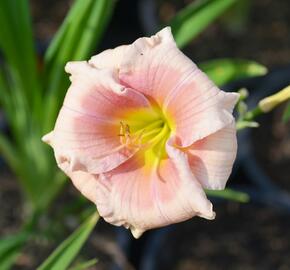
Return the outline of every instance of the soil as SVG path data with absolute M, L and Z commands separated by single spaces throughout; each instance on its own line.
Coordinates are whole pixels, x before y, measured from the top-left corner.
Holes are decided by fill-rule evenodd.
M 285 270 L 290 269 L 290 221 L 289 216 L 282 212 L 251 203 L 242 205 L 231 202 L 224 202 L 216 205 L 217 219 L 211 222 L 197 218 L 173 226 L 166 238 L 156 258 L 157 269 L 196 270 L 206 270 L 225 269 L 238 270 L 242 269 Z M 183 51 L 198 63 L 213 58 L 232 57 L 251 59 L 272 68 L 289 64 L 290 54 L 290 10 L 288 1 L 280 0 L 252 0 L 252 6 L 243 23 L 232 26 L 228 23 L 228 19 L 219 20 L 205 31 Z M 282 187 L 290 192 L 290 137 L 290 124 L 281 123 L 282 107 L 270 114 L 259 118 L 260 128 L 253 132 L 253 141 L 255 145 L 255 155 L 268 174 Z M 94 269 L 111 270 L 113 265 L 119 265 L 121 269 L 139 269 L 137 261 L 129 263 L 116 241 L 116 230 L 101 220 L 83 250 L 82 257 L 87 258 L 97 257 L 100 261 Z M 0 235 L 7 235 L 17 231 L 21 226 L 23 219 L 22 207 L 23 199 L 15 178 L 1 164 L 0 185 Z M 131 42 L 142 34 L 142 24 L 138 21 L 135 0 L 133 5 L 131 0 L 123 0 L 118 2 L 115 14 L 100 48 L 107 48 Z M 53 249 L 57 244 L 77 226 L 79 219 L 75 216 L 82 210 L 78 209 L 59 223 L 52 235 L 45 239 L 34 239 L 24 250 L 15 269 L 23 270 L 34 269 Z M 59 26 L 71 2 L 70 0 L 58 1 L 40 1 L 32 0 L 32 10 L 35 33 L 41 53 Z M 163 1 L 159 6 L 159 14 L 161 22 L 166 23 L 185 4 L 192 1 Z M 79 196 L 72 186 L 68 186 L 52 208 L 52 212 L 62 206 L 70 204 Z M 234 18 L 229 12 L 227 18 Z M 139 239 L 136 243 L 141 243 Z

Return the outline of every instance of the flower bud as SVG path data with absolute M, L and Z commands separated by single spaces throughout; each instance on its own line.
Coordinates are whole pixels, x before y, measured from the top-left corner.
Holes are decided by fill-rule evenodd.
M 287 86 L 287 87 L 275 94 L 271 96 L 267 97 L 263 99 L 259 102 L 259 108 L 265 113 L 269 112 L 281 103 L 290 99 L 290 86 Z

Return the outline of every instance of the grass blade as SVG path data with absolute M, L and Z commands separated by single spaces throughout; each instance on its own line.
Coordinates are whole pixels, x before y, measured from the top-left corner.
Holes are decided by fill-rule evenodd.
M 238 0 L 201 0 L 199 1 L 195 1 L 191 4 L 186 7 L 182 10 L 173 18 L 169 24 L 172 28 L 172 32 L 178 46 L 183 47 L 191 41 L 195 37 L 200 33 L 211 23 L 222 14 Z
M 20 167 L 18 156 L 19 156 L 16 150 L 12 145 L 12 144 L 4 135 L 0 133 L 0 153 L 5 159 L 9 164 L 9 165 L 15 172 L 19 171 Z
M 219 86 L 224 85 L 234 80 L 250 77 L 259 76 L 265 75 L 267 72 L 267 68 L 260 64 L 256 62 L 248 60 L 240 59 L 216 59 L 212 60 L 202 63 L 200 63 L 199 66 L 210 78 L 212 80 Z
M 86 221 L 57 248 L 36 270 L 63 270 L 67 269 L 79 252 L 81 248 L 84 244 L 97 223 L 99 216 L 97 213 L 92 214 Z
M 206 194 L 213 197 L 223 198 L 223 199 L 235 201 L 243 203 L 247 203 L 250 199 L 249 195 L 243 192 L 238 191 L 231 189 L 227 188 L 223 190 L 206 190 Z
M 29 236 L 29 234 L 24 232 L 21 232 L 15 235 L 6 237 L 1 239 L 0 242 L 0 269 L 2 270 L 6 270 L 10 269 L 15 262 L 23 246 L 27 240 Z
M 76 0 L 62 26 L 56 36 L 47 52 L 45 65 L 46 64 L 47 81 L 49 82 L 46 99 L 47 103 L 46 110 L 46 118 L 44 122 L 45 125 L 43 129 L 45 133 L 51 129 L 55 120 L 57 112 L 61 105 L 69 82 L 68 77 L 64 71 L 64 66 L 68 61 L 77 60 L 83 60 L 88 57 L 99 42 L 106 26 L 111 16 L 115 1 L 116 0 Z
M 52 62 L 55 58 L 58 53 L 59 49 L 61 48 L 62 44 L 65 40 L 65 36 L 67 33 L 68 29 L 77 15 L 77 13 L 81 12 L 82 8 L 84 8 L 84 3 L 83 5 L 82 1 L 76 1 L 69 11 L 64 21 L 52 40 L 45 54 L 45 59 L 46 66 L 50 66 Z
M 111 17 L 114 6 L 116 1 L 114 0 L 100 0 L 95 2 L 91 11 L 90 16 L 87 21 L 84 27 L 82 32 L 82 36 L 80 40 L 80 43 L 75 52 L 73 56 L 73 60 L 78 60 L 88 58 L 95 47 L 96 48 L 100 41 L 102 35 Z
M 91 259 L 91 260 L 84 262 L 80 263 L 77 265 L 69 269 L 70 270 L 85 270 L 89 268 L 90 267 L 94 266 L 98 261 L 97 259 Z
M 19 84 L 18 86 L 23 92 L 32 109 L 36 109 L 39 105 L 40 97 L 40 89 L 38 78 L 38 71 L 36 65 L 36 55 L 34 45 L 28 2 L 27 0 L 16 0 L 12 1 L 8 0 L 0 0 L 0 47 L 4 55 L 7 62 L 9 63 L 11 71 Z

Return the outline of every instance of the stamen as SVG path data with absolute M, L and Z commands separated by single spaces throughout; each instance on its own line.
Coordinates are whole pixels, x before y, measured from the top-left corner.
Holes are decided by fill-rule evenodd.
M 128 147 L 134 147 L 139 146 L 135 144 L 136 139 L 135 135 L 133 140 L 132 137 L 131 139 L 130 128 L 128 124 L 124 124 L 121 120 L 120 125 L 120 133 L 118 135 L 120 138 L 120 143 Z M 140 139 L 138 138 L 137 138 L 138 140 Z
M 117 135 L 120 136 L 120 142 L 123 146 L 126 142 L 126 138 L 124 126 L 123 122 L 121 120 L 120 125 L 120 133 Z
M 121 144 L 127 147 L 138 148 L 145 148 L 152 147 L 159 143 L 163 139 L 165 138 L 170 130 L 167 124 L 161 119 L 152 122 L 148 124 L 143 128 L 136 128 L 140 125 L 134 125 L 133 127 L 134 133 L 128 124 L 121 121 L 120 124 L 120 131 L 119 135 Z
M 129 134 L 130 134 L 130 128 L 128 124 L 126 124 L 126 133 Z

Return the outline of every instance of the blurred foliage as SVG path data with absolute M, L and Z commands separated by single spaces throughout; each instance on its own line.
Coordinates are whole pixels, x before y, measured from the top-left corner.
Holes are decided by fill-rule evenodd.
M 94 213 L 73 233 L 55 249 L 51 255 L 36 269 L 39 270 L 66 270 L 78 254 L 81 248 L 85 243 L 96 224 L 100 216 L 96 213 Z M 82 269 L 82 265 L 78 265 L 78 269 Z M 90 261 L 88 265 L 91 265 L 92 261 Z M 85 264 L 87 267 L 88 262 Z
M 53 128 L 54 122 L 63 100 L 69 82 L 68 77 L 64 72 L 64 64 L 70 60 L 82 60 L 87 58 L 97 46 L 110 19 L 116 0 L 75 0 L 61 27 L 55 36 L 45 54 L 43 70 L 37 64 L 37 56 L 32 31 L 31 19 L 28 0 L 0 0 L 0 49 L 3 55 L 4 61 L 0 63 L 0 105 L 4 112 L 9 126 L 10 136 L 0 133 L 0 152 L 10 167 L 17 176 L 25 198 L 25 219 L 27 223 L 44 213 L 64 185 L 66 177 L 57 167 L 52 151 L 48 146 L 40 141 L 43 134 Z M 0 269 L 8 269 L 15 259 L 19 251 L 26 240 L 21 233 L 13 237 L 1 239 L 2 250 L 0 260 Z
M 97 265 L 98 260 L 96 259 L 92 259 L 90 260 L 89 260 L 85 262 L 80 263 L 73 267 L 69 268 L 69 270 L 86 270 L 95 265 L 96 263 Z
M 1 268 L 0 269 L 3 270 L 10 269 L 14 263 L 15 259 L 17 258 L 19 254 L 21 249 L 26 242 L 30 235 L 26 232 L 22 231 L 14 235 L 9 236 L 5 238 L 2 238 L 0 244 L 0 264 Z
M 286 122 L 290 120 L 290 103 L 289 101 L 283 115 L 283 121 Z
M 47 50 L 44 60 L 44 69 L 40 70 L 36 65 L 36 53 L 32 36 L 31 21 L 27 1 L 19 0 L 12 1 L 4 0 L 0 2 L 0 47 L 3 53 L 5 61 L 1 67 L 0 80 L 0 101 L 8 121 L 12 137 L 8 138 L 0 133 L 0 151 L 10 166 L 17 175 L 32 212 L 43 211 L 48 206 L 64 184 L 65 176 L 58 170 L 50 148 L 42 143 L 40 139 L 43 134 L 53 128 L 54 122 L 61 105 L 69 82 L 63 67 L 68 60 L 82 60 L 88 57 L 99 42 L 113 10 L 115 1 L 97 0 L 76 0 L 58 32 Z
M 115 0 L 81 0 L 83 1 L 77 0 L 68 14 L 59 30 L 52 41 L 45 55 L 45 64 L 44 75 L 46 78 L 45 84 L 48 86 L 45 98 L 46 102 L 46 106 L 44 112 L 44 119 L 43 132 L 45 133 L 51 130 L 53 127 L 57 113 L 61 105 L 67 88 L 69 83 L 68 77 L 64 71 L 64 66 L 68 61 L 83 60 L 88 58 L 99 43 L 105 28 L 107 26 L 108 22 L 111 17 L 113 8 L 115 4 Z
M 232 81 L 245 78 L 265 75 L 267 72 L 267 68 L 253 61 L 246 60 L 240 59 L 216 59 L 214 60 L 210 60 L 206 62 L 200 63 L 199 66 L 218 86 L 222 86 Z
M 249 16 L 252 9 L 252 4 L 254 3 L 250 0 L 241 0 L 243 1 L 238 1 L 227 10 L 224 15 L 221 19 L 221 22 L 226 26 L 227 30 L 231 32 L 232 34 L 236 36 L 246 31 L 247 31 L 247 25 L 249 20 Z
M 198 0 L 200 1 L 195 1 L 191 4 L 187 6 L 179 12 L 176 15 L 169 23 L 172 29 L 172 32 L 175 38 L 177 45 L 181 48 L 183 47 L 199 34 L 216 19 L 224 13 L 231 6 L 239 0 Z
M 206 190 L 206 194 L 210 196 L 219 198 L 226 199 L 239 202 L 241 203 L 245 203 L 249 202 L 250 198 L 249 195 L 243 192 L 242 192 L 227 188 L 228 189 L 222 190 Z

